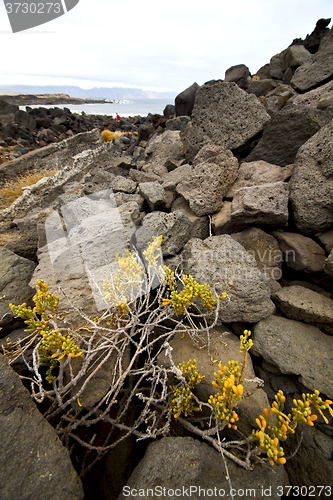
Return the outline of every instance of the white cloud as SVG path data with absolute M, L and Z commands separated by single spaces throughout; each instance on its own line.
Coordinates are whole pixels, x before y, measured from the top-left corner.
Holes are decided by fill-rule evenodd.
M 120 2 L 81 0 L 76 7 L 65 15 L 49 23 L 25 32 L 12 34 L 3 3 L 0 4 L 0 41 L 2 48 L 0 59 L 2 70 L 1 84 L 71 84 L 88 88 L 96 86 L 122 86 L 181 91 L 195 81 L 200 85 L 211 79 L 223 79 L 225 70 L 234 64 L 245 63 L 253 74 L 275 54 L 287 47 L 294 38 L 303 38 L 314 29 L 316 21 L 320 18 L 331 16 L 331 0 L 235 0 L 207 0 L 201 3 L 190 0 L 170 0 L 165 4 L 150 0 Z

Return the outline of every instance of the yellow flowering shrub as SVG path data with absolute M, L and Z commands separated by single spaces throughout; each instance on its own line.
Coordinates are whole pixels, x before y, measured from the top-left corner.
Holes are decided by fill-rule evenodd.
M 120 131 L 117 131 L 113 132 L 107 129 L 106 129 L 101 132 L 101 133 L 103 141 L 108 142 L 120 137 L 120 136 L 124 134 Z
M 38 403 L 49 397 L 48 419 L 62 423 L 57 428 L 58 435 L 68 444 L 68 435 L 81 446 L 86 446 L 86 453 L 101 454 L 101 450 L 109 451 L 117 442 L 110 444 L 108 435 L 103 443 L 94 445 L 90 437 L 84 442 L 84 432 L 75 436 L 80 424 L 85 428 L 104 422 L 116 427 L 124 433 L 144 439 L 169 434 L 173 415 L 178 423 L 214 446 L 244 468 L 250 470 L 256 462 L 283 465 L 286 461 L 282 444 L 294 432 L 298 424 L 313 426 L 317 418 L 312 409 L 316 409 L 326 422 L 325 409 L 333 418 L 332 401 L 322 399 L 317 390 L 312 394 L 303 394 L 301 399 L 295 400 L 289 414 L 285 407 L 286 399 L 282 391 L 278 391 L 270 409 L 265 408 L 256 420 L 257 427 L 242 441 L 229 441 L 220 438 L 219 432 L 225 429 L 237 430 L 239 419 L 237 407 L 244 396 L 243 378 L 249 350 L 252 346 L 251 332 L 246 329 L 240 337 L 240 350 L 242 361 L 230 360 L 224 365 L 219 361 L 212 385 L 217 391 L 204 402 L 197 397 L 195 389 L 204 377 L 199 372 L 194 358 L 174 366 L 169 342 L 177 332 L 207 338 L 206 345 L 211 347 L 207 331 L 215 325 L 210 326 L 205 315 L 192 314 L 199 300 L 209 312 L 229 300 L 227 294 L 214 295 L 207 284 L 200 284 L 190 275 L 181 275 L 162 265 L 161 236 L 152 238 L 143 254 L 142 262 L 138 254 L 128 250 L 121 256 L 117 255 L 118 269 L 110 279 L 103 281 L 103 294 L 108 306 L 99 317 L 92 319 L 82 314 L 86 325 L 72 331 L 58 312 L 59 297 L 49 292 L 47 283 L 37 282 L 37 292 L 33 299 L 35 307 L 9 305 L 15 316 L 23 319 L 31 335 L 28 342 L 34 345 L 32 365 L 27 367 L 34 372 L 30 379 L 33 395 Z M 85 386 L 89 383 L 98 383 L 94 378 L 103 365 L 108 371 L 109 386 L 85 406 Z M 126 415 L 130 402 L 135 403 L 138 417 L 129 426 Z M 163 352 L 171 358 L 171 368 L 162 367 L 157 359 Z M 38 370 L 41 365 L 47 365 L 46 380 L 53 385 L 44 387 L 43 373 Z M 152 285 L 157 278 L 159 285 L 150 293 Z M 83 362 L 73 363 L 73 358 L 80 358 Z M 170 387 L 170 376 L 177 380 Z M 19 341 L 19 352 L 24 353 Z
M 70 335 L 64 335 L 57 328 L 55 329 L 52 321 L 58 310 L 59 298 L 53 294 L 48 292 L 48 284 L 37 280 L 37 292 L 33 298 L 35 305 L 33 309 L 25 303 L 21 305 L 17 306 L 10 304 L 9 305 L 16 318 L 22 318 L 27 326 L 26 332 L 38 332 L 42 338 L 39 345 L 38 351 L 42 359 L 42 364 L 49 365 L 50 367 L 47 373 L 46 380 L 51 383 L 55 378 L 52 371 L 65 356 L 72 358 L 82 356 L 82 352 Z
M 332 401 L 328 400 L 323 401 L 317 390 L 312 394 L 302 394 L 303 400 L 292 400 L 295 406 L 292 410 L 292 414 L 286 414 L 284 410 L 285 398 L 283 391 L 279 390 L 270 409 L 265 408 L 262 414 L 255 420 L 260 430 L 253 430 L 248 442 L 254 444 L 253 453 L 254 457 L 266 454 L 268 461 L 270 465 L 283 465 L 286 461 L 283 448 L 279 443 L 286 440 L 288 433 L 294 433 L 298 424 L 314 425 L 317 415 L 312 414 L 311 405 L 316 408 L 327 424 L 329 422 L 322 410 L 327 409 L 333 418 Z M 219 372 L 214 374 L 215 380 L 212 381 L 212 385 L 221 391 L 209 397 L 208 402 L 214 412 L 219 422 L 225 422 L 228 428 L 236 430 L 239 418 L 234 408 L 242 399 L 244 388 L 241 382 L 246 363 L 247 353 L 254 343 L 250 338 L 251 332 L 246 329 L 240 339 L 240 349 L 243 354 L 243 363 L 231 360 L 224 366 L 220 363 L 218 364 Z M 178 418 L 182 413 L 186 416 L 191 416 L 194 411 L 199 411 L 198 407 L 194 406 L 192 388 L 199 383 L 203 378 L 197 370 L 195 364 L 190 361 L 186 364 L 180 365 L 183 375 L 190 374 L 187 387 L 171 387 L 172 395 L 170 403 L 174 413 L 174 417 Z M 270 414 L 275 417 L 275 426 L 269 426 Z

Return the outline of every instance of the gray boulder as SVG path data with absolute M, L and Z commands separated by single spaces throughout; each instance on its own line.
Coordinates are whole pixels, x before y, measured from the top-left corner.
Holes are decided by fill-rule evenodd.
M 34 294 L 32 289 L 30 288 L 29 283 L 32 277 L 36 264 L 29 260 L 19 256 L 4 247 L 0 246 L 0 259 L 1 263 L 0 278 L 0 297 L 3 297 L 0 303 L 0 318 L 1 336 L 10 328 L 12 329 L 16 321 L 12 312 L 9 307 L 9 303 L 16 305 L 24 303 L 28 304 L 32 303 L 31 299 Z
M 141 493 L 147 492 L 148 489 L 162 493 L 163 497 L 172 500 L 190 498 L 194 500 L 207 500 L 214 495 L 214 490 L 219 498 L 230 495 L 230 485 L 226 475 L 224 459 L 219 452 L 208 445 L 190 437 L 165 437 L 160 440 L 150 444 L 144 457 L 131 475 L 118 500 L 125 500 L 131 493 L 131 500 L 138 500 L 142 498 Z M 237 498 L 241 498 L 245 492 L 254 497 L 262 500 L 267 497 L 264 492 L 272 488 L 271 500 L 277 500 L 281 497 L 276 494 L 277 486 L 283 484 L 283 467 L 278 467 L 274 471 L 257 463 L 253 471 L 248 471 L 236 465 L 231 460 L 226 459 L 232 486 L 237 493 Z
M 190 235 L 191 238 L 194 237 L 202 239 L 206 239 L 209 235 L 209 221 L 208 216 L 196 216 L 189 206 L 188 202 L 181 196 L 174 200 L 171 206 L 171 212 L 174 212 L 176 210 L 182 210 L 185 212 L 192 224 Z
M 249 69 L 246 65 L 242 64 L 238 64 L 240 65 L 233 66 L 226 70 L 225 74 L 225 78 L 224 81 L 227 82 L 235 82 L 238 86 L 244 90 L 248 88 L 249 82 L 250 77 L 251 77 Z
M 0 99 L 0 116 L 9 114 L 10 113 L 14 114 L 19 110 L 19 106 L 11 104 L 10 104 L 6 101 L 4 99 Z
M 298 271 L 309 273 L 322 271 L 324 267 L 325 257 L 325 253 L 322 247 L 321 247 L 310 238 L 297 233 L 293 233 L 278 231 L 276 231 L 271 234 L 277 239 L 280 248 L 283 254 L 284 261 L 287 266 Z
M 333 105 L 333 81 L 331 81 L 317 88 L 309 91 L 303 94 L 297 94 L 291 98 L 291 102 L 295 104 L 307 105 L 313 107 L 320 109 L 325 109 L 328 107 Z
M 184 134 L 187 161 L 192 160 L 204 144 L 210 143 L 222 146 L 226 149 L 237 149 L 259 133 L 270 119 L 264 108 L 253 94 L 248 94 L 234 83 L 217 81 L 209 82 L 198 89 L 192 115 L 192 122 L 188 124 Z
M 164 166 L 168 161 L 172 160 L 176 161 L 184 158 L 184 145 L 180 137 L 180 130 L 166 130 L 165 132 L 159 135 L 153 137 L 149 142 L 145 150 L 145 160 L 150 163 L 156 162 Z
M 186 126 L 190 120 L 190 116 L 178 116 L 178 117 L 170 119 L 166 122 L 166 127 L 165 125 L 166 130 L 177 130 L 181 131 L 185 130 Z
M 192 223 L 186 214 L 183 210 L 177 210 L 169 214 L 162 212 L 155 211 L 145 216 L 142 223 L 142 227 L 138 228 L 135 234 L 137 247 L 140 249 L 146 248 L 148 241 L 151 241 L 152 236 L 158 235 L 158 236 L 162 235 L 162 240 L 161 247 L 163 256 L 173 255 L 179 253 L 190 238 Z
M 151 211 L 165 208 L 166 204 L 166 200 L 165 191 L 161 184 L 158 182 L 145 182 L 143 183 L 139 183 L 139 192 L 147 202 Z
M 295 161 L 294 170 L 290 182 L 290 197 L 292 213 L 292 217 L 298 230 L 304 233 L 313 233 L 326 231 L 332 228 L 333 220 L 333 121 L 321 129 L 299 149 Z
M 53 428 L 42 416 L 32 401 L 29 392 L 23 386 L 19 378 L 8 365 L 4 357 L 0 355 L 0 385 L 1 389 L 0 412 L 0 497 L 7 500 L 42 500 L 49 499 L 80 500 L 84 498 L 83 488 L 70 460 L 68 451 L 63 447 Z
M 318 52 L 312 56 L 312 58 L 300 66 L 296 71 L 291 81 L 292 86 L 297 90 L 301 92 L 307 91 L 325 82 L 333 76 L 333 30 L 332 28 L 319 48 Z
M 283 73 L 289 68 L 296 68 L 300 66 L 311 59 L 311 55 L 309 51 L 302 45 L 292 45 L 280 53 L 281 69 Z
M 282 265 L 282 254 L 277 241 L 274 237 L 266 233 L 261 229 L 253 227 L 238 233 L 232 233 L 230 236 L 242 245 L 248 253 L 254 257 L 258 265 L 258 269 L 270 279 L 278 280 L 282 277 L 282 273 L 281 269 Z
M 273 294 L 273 299 L 279 310 L 289 318 L 304 322 L 315 326 L 327 334 L 333 335 L 333 300 L 325 296 L 307 288 L 296 285 L 283 288 Z
M 261 356 L 268 362 L 278 367 L 283 374 L 292 374 L 298 376 L 301 383 L 311 391 L 318 390 L 330 398 L 333 398 L 333 381 L 327 374 L 331 373 L 333 369 L 333 347 L 331 337 L 322 332 L 316 327 L 293 320 L 277 316 L 271 316 L 257 323 L 254 328 L 252 353 L 257 356 Z
M 275 309 L 270 297 L 270 290 L 266 280 L 258 269 L 255 259 L 245 251 L 244 247 L 228 235 L 210 237 L 203 241 L 196 238 L 191 239 L 185 247 L 182 254 L 184 263 L 184 274 L 191 274 L 195 280 L 202 284 L 208 283 L 213 291 L 216 284 L 218 293 L 226 292 L 230 299 L 228 306 L 220 304 L 219 319 L 222 323 L 240 321 L 253 323 L 271 314 Z
M 130 178 L 134 181 L 138 183 L 145 183 L 152 182 L 156 181 L 162 183 L 164 179 L 159 175 L 153 174 L 155 173 L 150 173 L 139 170 L 134 169 L 130 169 L 129 174 Z
M 292 164 L 285 167 L 281 167 L 262 160 L 257 161 L 249 162 L 242 162 L 239 168 L 237 180 L 228 191 L 226 195 L 227 198 L 232 198 L 237 190 L 244 187 L 258 186 L 262 184 L 273 183 L 286 180 L 292 175 Z
M 324 246 L 327 253 L 330 253 L 333 248 L 333 229 L 317 235 L 320 241 Z
M 170 185 L 172 183 L 175 187 L 186 178 L 191 173 L 192 169 L 191 165 L 187 164 L 184 164 L 174 169 L 166 174 L 163 178 L 163 185 L 166 184 Z
M 222 147 L 208 144 L 202 148 L 210 153 L 208 158 L 202 162 L 194 161 L 191 170 L 184 180 L 177 184 L 176 190 L 180 194 L 188 201 L 191 209 L 197 216 L 201 216 L 217 212 L 221 209 L 223 202 L 223 197 L 237 178 L 238 168 L 238 161 L 229 150 L 226 150 Z M 199 155 L 205 156 L 205 153 L 200 152 Z
M 239 228 L 246 227 L 250 225 L 254 225 L 280 227 L 286 226 L 288 221 L 288 207 L 289 191 L 288 184 L 280 181 L 279 182 L 263 184 L 258 186 L 244 187 L 235 192 L 231 207 L 230 218 L 230 222 L 234 227 Z
M 276 54 L 270 59 L 270 63 L 269 70 L 270 77 L 278 80 L 282 80 L 283 76 L 283 72 L 281 66 L 280 54 Z
M 308 106 L 296 105 L 288 103 L 279 112 L 275 114 L 265 128 L 261 139 L 251 153 L 246 157 L 246 161 L 264 160 L 270 163 L 285 166 L 294 163 L 295 157 L 299 148 L 323 126 L 332 120 L 332 113 L 310 108 Z
M 18 110 L 15 114 L 15 123 L 30 130 L 35 130 L 37 125 L 35 120 L 29 114 L 22 110 Z
M 199 87 L 199 86 L 195 81 L 192 85 L 176 96 L 175 101 L 176 116 L 191 116 L 194 104 L 196 93 Z
M 137 185 L 138 184 L 131 179 L 126 177 L 121 176 L 117 176 L 112 182 L 110 187 L 111 187 L 114 192 L 122 192 L 130 194 L 134 193 L 136 189 Z

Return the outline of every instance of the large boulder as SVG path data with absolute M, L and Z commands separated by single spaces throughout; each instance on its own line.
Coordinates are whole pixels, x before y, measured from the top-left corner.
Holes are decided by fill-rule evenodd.
M 192 114 L 192 121 L 185 130 L 186 160 L 192 160 L 204 144 L 211 143 L 233 150 L 242 146 L 259 133 L 270 119 L 264 108 L 253 94 L 249 94 L 239 88 L 237 84 L 229 82 L 214 81 L 207 83 L 198 89 Z
M 4 99 L 0 99 L 0 116 L 5 115 L 11 114 L 15 114 L 19 109 L 19 106 L 11 104 L 10 104 L 6 101 Z
M 191 116 L 194 104 L 196 93 L 199 87 L 199 86 L 195 81 L 192 85 L 176 96 L 175 100 L 175 104 L 176 116 Z
M 139 192 L 147 202 L 151 211 L 165 208 L 166 204 L 166 198 L 165 191 L 161 184 L 155 181 L 156 182 L 149 182 L 139 183 Z
M 277 316 L 270 316 L 257 323 L 254 328 L 252 353 L 257 356 L 261 356 L 268 362 L 278 367 L 282 373 L 296 375 L 304 386 L 312 391 L 318 390 L 330 398 L 333 398 L 333 381 L 327 374 L 331 373 L 333 368 L 333 347 L 331 337 L 322 332 L 316 327 L 293 320 Z
M 227 82 L 234 82 L 241 88 L 245 90 L 248 86 L 249 85 L 250 73 L 249 69 L 246 65 L 242 64 L 238 64 L 240 65 L 233 66 L 226 70 L 225 74 L 225 78 L 224 81 Z
M 279 182 L 263 184 L 257 186 L 245 187 L 236 191 L 232 202 L 230 216 L 230 222 L 237 228 L 243 228 L 252 225 L 280 227 L 286 226 L 288 221 L 288 210 L 289 188 L 287 183 L 280 181 Z
M 223 202 L 223 197 L 227 192 L 230 187 L 236 180 L 238 171 L 238 162 L 230 150 L 227 150 L 220 146 L 215 146 L 207 143 L 194 160 L 191 170 L 182 182 L 178 183 L 176 189 L 189 203 L 190 208 L 196 215 L 201 216 L 217 212 L 221 209 Z
M 4 357 L 0 355 L 0 385 L 1 389 L 0 412 L 0 497 L 7 500 L 42 500 L 47 499 L 82 500 L 84 496 L 82 485 L 71 463 L 68 451 L 63 447 L 53 428 L 42 416 L 34 404 L 28 391 L 22 384 L 19 378 L 8 365 Z
M 14 316 L 9 307 L 9 302 L 15 305 L 19 305 L 23 303 L 30 303 L 33 295 L 33 291 L 29 284 L 36 266 L 34 262 L 19 256 L 4 247 L 0 246 L 0 259 L 1 263 L 0 278 L 0 296 L 2 299 L 0 302 L 0 326 L 2 330 L 0 334 L 2 337 L 15 323 Z
M 273 299 L 279 310 L 289 318 L 304 322 L 316 326 L 325 333 L 333 335 L 333 300 L 306 287 L 296 285 L 283 288 L 274 293 Z
M 311 55 L 309 51 L 302 45 L 292 45 L 280 53 L 281 69 L 283 73 L 289 68 L 296 68 L 300 66 L 306 62 L 311 59 Z
M 326 231 L 332 229 L 333 223 L 333 121 L 331 123 L 322 128 L 299 149 L 295 161 L 293 173 L 290 182 L 290 197 L 292 212 L 292 216 L 297 229 L 303 233 L 313 233 Z
M 300 147 L 323 126 L 332 120 L 332 113 L 328 111 L 323 111 L 310 108 L 306 106 L 290 104 L 288 103 L 277 113 L 273 116 L 271 120 L 265 128 L 262 136 L 257 145 L 250 154 L 246 157 L 246 161 L 264 160 L 267 162 L 283 166 L 293 163 L 297 152 Z
M 309 106 L 320 109 L 325 109 L 330 106 L 333 106 L 333 81 L 330 81 L 324 85 L 323 85 L 318 88 L 311 90 L 303 94 L 297 94 L 291 98 L 291 102 L 298 105 L 300 104 Z
M 301 92 L 307 91 L 328 81 L 333 76 L 333 30 L 332 28 L 319 48 L 318 52 L 312 56 L 312 58 L 297 68 L 295 73 L 291 81 L 291 85 L 297 90 Z
M 281 66 L 280 54 L 276 54 L 270 59 L 269 72 L 270 77 L 278 80 L 282 80 L 283 76 L 283 74 Z
M 231 235 L 233 239 L 241 244 L 245 249 L 249 253 L 255 258 L 259 269 L 262 273 L 266 274 L 269 279 L 279 280 L 282 276 L 282 254 L 277 241 L 273 236 L 256 227 L 252 227 L 250 228 L 238 233 L 232 233 Z
M 325 250 L 310 238 L 300 234 L 296 233 L 277 231 L 272 233 L 278 242 L 282 253 L 285 264 L 289 267 L 297 271 L 308 273 L 320 272 L 324 269 L 325 255 Z
M 182 210 L 185 212 L 192 224 L 191 232 L 190 233 L 190 237 L 194 237 L 202 239 L 206 239 L 209 235 L 209 220 L 208 216 L 200 216 L 195 215 L 193 211 L 191 210 L 187 201 L 181 196 L 174 200 L 171 206 L 171 212 L 178 210 Z
M 145 159 L 147 162 L 154 163 L 154 162 L 165 166 L 167 162 L 171 160 L 172 161 L 182 160 L 184 157 L 184 147 L 183 143 L 180 138 L 180 130 L 167 130 L 161 134 L 154 137 L 150 140 L 146 148 L 145 153 Z
M 230 493 L 229 475 L 234 492 L 234 498 L 241 498 L 246 493 L 260 500 L 267 498 L 265 492 L 271 491 L 270 500 L 278 500 L 277 487 L 283 484 L 283 467 L 278 467 L 276 471 L 258 464 L 253 471 L 247 471 L 222 455 L 207 444 L 189 437 L 166 437 L 150 444 L 145 455 L 130 477 L 117 500 L 124 500 L 130 496 L 131 500 L 138 500 L 143 497 L 148 498 L 148 494 L 155 491 L 155 495 L 172 500 L 190 498 L 194 500 L 207 499 L 214 496 L 214 490 L 218 498 L 227 497 Z M 225 460 L 227 460 L 228 476 L 225 472 Z
M 281 167 L 262 160 L 250 162 L 242 162 L 239 168 L 237 180 L 228 191 L 226 195 L 227 198 L 232 198 L 236 191 L 244 187 L 258 186 L 262 184 L 273 183 L 286 180 L 292 175 L 292 165 Z
M 15 121 L 17 124 L 30 130 L 32 130 L 36 129 L 36 122 L 29 114 L 22 110 L 18 110 L 15 114 Z
M 177 210 L 169 214 L 162 212 L 155 211 L 145 216 L 143 220 L 142 227 L 138 228 L 135 235 L 137 245 L 139 249 L 144 249 L 144 248 L 154 235 L 162 236 L 161 251 L 162 249 L 163 256 L 178 254 L 182 249 L 189 239 L 191 234 L 192 223 L 186 214 L 183 210 Z
M 266 280 L 258 268 L 255 260 L 241 245 L 228 235 L 209 237 L 203 241 L 193 237 L 187 244 L 182 252 L 184 272 L 192 275 L 195 280 L 202 284 L 207 283 L 213 289 L 217 285 L 217 293 L 227 292 L 230 300 L 226 307 L 221 303 L 219 314 L 220 322 L 233 322 L 240 321 L 252 323 L 270 315 L 275 309 L 270 297 L 270 290 Z

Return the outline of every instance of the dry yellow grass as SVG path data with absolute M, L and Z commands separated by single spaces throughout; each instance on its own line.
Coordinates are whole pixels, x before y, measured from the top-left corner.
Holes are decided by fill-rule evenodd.
M 41 172 L 30 173 L 24 176 L 19 177 L 13 181 L 6 183 L 5 187 L 0 189 L 0 209 L 8 208 L 16 199 L 22 195 L 24 187 L 30 186 L 34 184 L 44 177 L 49 177 L 54 176 L 58 169 L 53 170 L 45 170 Z

